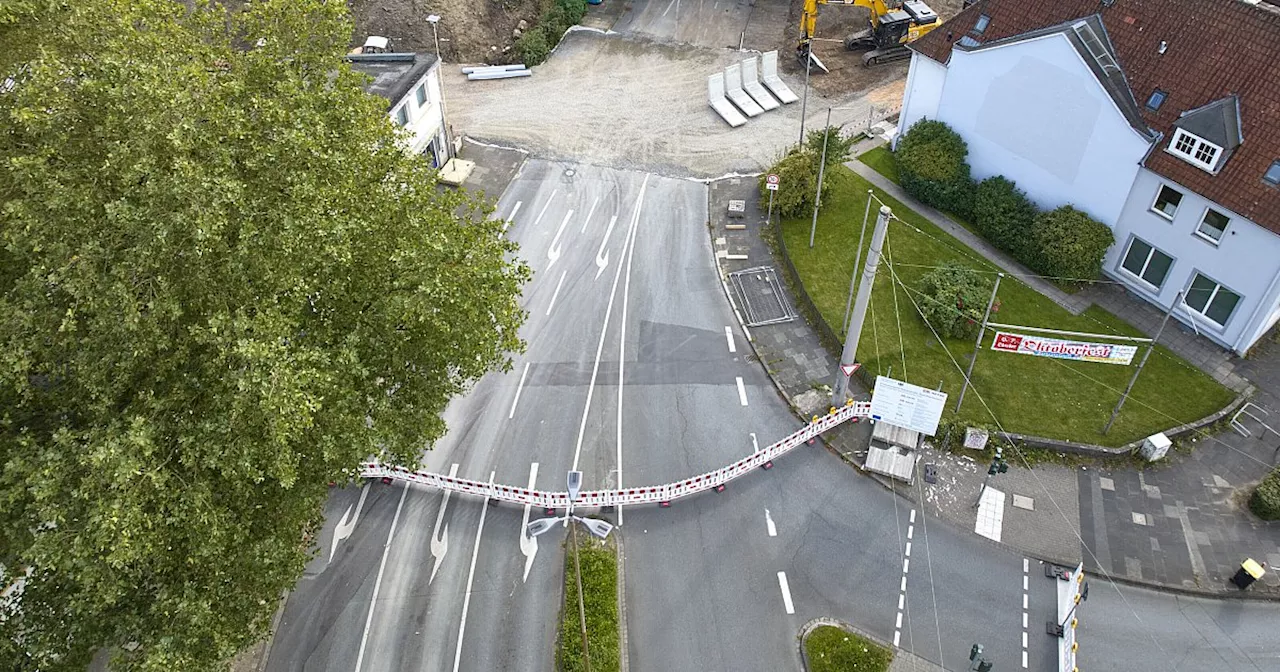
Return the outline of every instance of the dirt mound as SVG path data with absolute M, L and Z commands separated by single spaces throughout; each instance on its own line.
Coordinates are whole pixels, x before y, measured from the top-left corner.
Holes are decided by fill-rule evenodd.
M 441 17 L 437 25 L 441 55 L 446 62 L 463 63 L 501 61 L 514 42 L 513 33 L 522 19 L 531 27 L 536 20 L 541 3 L 517 0 L 349 0 L 349 5 L 356 27 L 352 46 L 362 44 L 368 35 L 378 35 L 390 38 L 394 50 L 435 52 L 433 30 L 426 17 L 434 14 Z

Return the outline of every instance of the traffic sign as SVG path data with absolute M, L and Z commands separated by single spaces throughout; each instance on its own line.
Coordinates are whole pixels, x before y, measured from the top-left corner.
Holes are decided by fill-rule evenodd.
M 769 174 L 766 179 L 766 189 L 773 191 L 777 191 L 779 188 L 780 177 L 776 174 Z
M 847 365 L 841 364 L 840 367 L 845 376 L 849 377 L 860 368 L 861 364 L 857 363 Z
M 569 495 L 569 500 L 571 504 L 577 500 L 582 481 L 582 471 L 569 471 L 567 479 L 567 488 Z

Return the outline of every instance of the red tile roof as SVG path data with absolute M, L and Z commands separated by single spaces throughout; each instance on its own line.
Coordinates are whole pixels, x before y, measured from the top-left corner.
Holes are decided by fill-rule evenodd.
M 1236 0 L 1115 0 L 1109 7 L 1099 0 L 982 0 L 911 45 L 914 50 L 943 64 L 948 61 L 953 43 L 972 29 L 980 15 L 986 14 L 991 21 L 979 39 L 984 43 L 1015 36 L 1099 13 L 1146 124 L 1165 135 L 1144 163 L 1147 168 L 1194 191 L 1280 235 L 1280 189 L 1262 180 L 1269 166 L 1280 157 L 1280 9 Z M 1217 175 L 1210 174 L 1164 152 L 1179 114 L 1233 94 L 1239 95 L 1244 143 L 1231 155 Z M 1146 109 L 1145 102 L 1156 87 L 1169 94 L 1157 113 Z M 1166 53 L 1159 54 L 1160 42 L 1167 42 Z

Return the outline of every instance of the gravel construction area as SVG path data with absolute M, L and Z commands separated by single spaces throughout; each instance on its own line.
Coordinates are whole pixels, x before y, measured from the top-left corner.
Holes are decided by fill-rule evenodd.
M 801 101 L 752 118 L 743 127 L 731 128 L 707 105 L 707 76 L 754 53 L 676 44 L 586 30 L 569 32 L 547 63 L 534 69 L 533 77 L 490 81 L 468 81 L 455 64 L 448 64 L 443 75 L 448 116 L 455 133 L 486 142 L 515 146 L 541 157 L 655 172 L 664 175 L 709 178 L 735 172 L 757 174 L 800 138 Z M 897 111 L 905 81 L 895 80 L 839 98 L 810 92 L 806 128 L 821 128 L 828 106 L 833 106 L 832 123 L 856 131 Z M 803 95 L 803 81 L 784 71 L 781 76 L 796 93 Z

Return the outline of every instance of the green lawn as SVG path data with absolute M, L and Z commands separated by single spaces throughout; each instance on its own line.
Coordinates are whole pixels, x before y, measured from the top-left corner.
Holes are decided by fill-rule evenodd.
M 580 560 L 590 662 L 592 672 L 617 672 L 620 668 L 619 618 L 617 599 L 617 558 L 612 543 L 598 540 L 579 530 Z M 567 543 L 565 559 L 565 597 L 562 609 L 558 647 L 559 671 L 574 672 L 587 669 L 582 658 L 581 618 L 578 605 L 577 584 L 571 543 Z
M 804 646 L 810 672 L 887 672 L 893 656 L 891 651 L 870 641 L 865 638 L 837 627 L 824 625 L 814 629 L 805 637 Z
M 1104 437 L 1100 431 L 1132 372 L 1132 367 L 1098 363 L 1073 362 L 984 350 L 972 377 L 977 391 L 1007 431 L 1060 439 L 1114 446 L 1214 413 L 1232 400 L 1232 393 L 1164 348 L 1156 348 L 1113 430 Z M 897 201 L 875 189 L 877 195 L 907 224 L 891 220 L 883 259 L 873 289 L 871 308 L 861 337 L 857 359 L 873 374 L 885 374 L 933 389 L 940 385 L 949 395 L 948 418 L 964 377 L 948 357 L 947 350 L 963 367 L 973 350 L 973 341 L 936 340 L 910 301 L 922 299 L 898 286 L 896 294 L 889 263 L 905 286 L 914 289 L 928 269 L 951 260 L 993 274 L 994 266 Z M 782 225 L 787 248 L 807 290 L 827 323 L 836 326 L 842 320 L 869 183 L 842 166 L 830 175 L 813 250 L 807 248 L 810 220 L 785 220 Z M 1139 332 L 1096 306 L 1076 317 L 1013 278 L 1005 277 L 1000 288 L 1001 309 L 992 321 L 1065 330 L 1140 336 Z M 959 419 L 994 425 L 990 415 L 972 389 L 967 396 Z
M 856 158 L 896 184 L 900 182 L 898 169 L 893 154 L 888 145 L 880 145 L 860 155 Z

